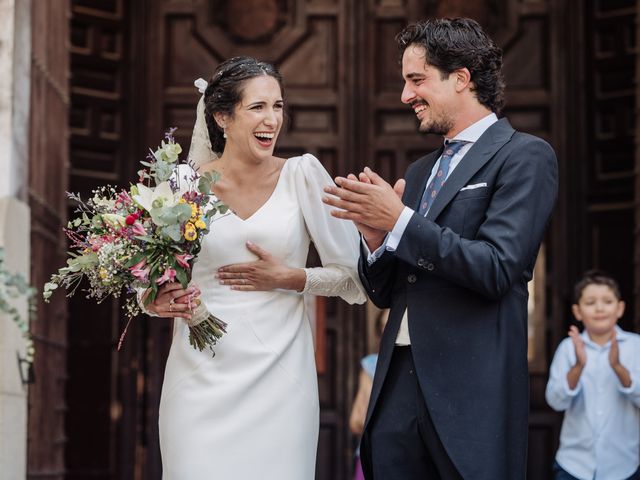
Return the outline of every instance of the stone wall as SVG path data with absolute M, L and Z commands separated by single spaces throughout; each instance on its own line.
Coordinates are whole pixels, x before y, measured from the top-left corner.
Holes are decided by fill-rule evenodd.
M 11 272 L 19 272 L 28 279 L 30 268 L 30 214 L 26 202 L 28 187 L 28 143 L 31 49 L 31 33 L 30 20 L 31 2 L 27 0 L 0 0 L 0 16 L 3 20 L 3 27 L 0 31 L 0 146 L 0 221 L 0 244 L 5 250 L 6 266 Z M 26 479 L 27 426 L 27 387 L 22 384 L 18 362 L 18 355 L 24 356 L 24 341 L 20 331 L 7 315 L 0 314 L 0 479 Z M 17 304 L 22 315 L 27 316 L 27 303 L 23 298 Z

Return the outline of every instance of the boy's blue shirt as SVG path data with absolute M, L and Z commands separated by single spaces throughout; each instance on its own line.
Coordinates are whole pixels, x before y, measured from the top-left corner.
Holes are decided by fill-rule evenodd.
M 559 344 L 550 369 L 550 376 L 546 391 L 546 400 L 554 410 L 565 412 L 556 459 L 562 468 L 579 479 L 623 479 L 632 475 L 640 463 L 640 335 L 627 332 L 616 326 L 621 364 L 629 371 L 632 383 L 629 388 L 624 388 L 609 363 L 610 342 L 602 346 L 591 341 L 586 330 L 581 334 L 587 355 L 587 362 L 575 389 L 571 390 L 565 377 L 576 362 L 575 348 L 569 336 Z

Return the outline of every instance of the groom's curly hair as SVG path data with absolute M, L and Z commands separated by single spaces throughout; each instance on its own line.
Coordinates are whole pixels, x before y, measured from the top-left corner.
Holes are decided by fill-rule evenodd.
M 499 115 L 504 105 L 504 89 L 505 85 L 502 73 L 502 51 L 475 20 L 466 18 L 431 19 L 412 24 L 403 29 L 396 37 L 401 57 L 408 46 L 415 45 L 425 48 L 425 62 L 439 70 L 444 81 L 455 70 L 466 67 L 471 75 L 471 80 L 476 97 L 480 103 Z
M 276 79 L 284 97 L 284 87 L 282 77 L 279 71 L 272 65 L 247 56 L 237 56 L 229 59 L 220 64 L 209 81 L 204 96 L 206 119 L 207 127 L 213 151 L 218 153 L 223 151 L 226 143 L 222 130 L 214 118 L 214 113 L 223 113 L 233 117 L 235 106 L 241 102 L 244 82 L 253 78 L 266 75 Z

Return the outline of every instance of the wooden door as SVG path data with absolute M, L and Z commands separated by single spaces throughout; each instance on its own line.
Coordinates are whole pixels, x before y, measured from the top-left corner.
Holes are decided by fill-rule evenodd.
M 116 352 L 117 340 L 124 326 L 125 317 L 118 301 L 106 301 L 98 305 L 78 292 L 68 303 L 67 367 L 65 431 L 65 462 L 67 479 L 124 479 L 141 478 L 136 469 L 136 461 L 144 462 L 146 454 L 141 438 L 146 427 L 144 421 L 145 397 L 140 387 L 145 371 L 145 322 L 135 322 L 121 352 Z M 132 111 L 129 107 L 133 85 L 127 65 L 134 56 L 129 38 L 130 2 L 119 0 L 96 2 L 85 0 L 71 0 L 70 55 L 71 60 L 69 130 L 69 190 L 87 198 L 92 190 L 102 185 L 126 186 L 133 177 L 137 159 L 131 150 L 132 138 L 136 137 L 140 118 L 131 119 Z M 69 215 L 73 212 L 73 205 L 69 204 Z
M 634 292 L 634 272 L 632 266 L 634 255 L 634 214 L 637 204 L 634 198 L 634 183 L 636 175 L 635 158 L 636 99 L 637 45 L 636 33 L 637 3 L 633 0 L 619 0 L 612 2 L 590 0 L 584 3 L 584 37 L 587 47 L 584 52 L 585 94 L 586 101 L 583 108 L 585 119 L 586 155 L 583 160 L 584 170 L 580 179 L 582 186 L 580 202 L 586 209 L 584 244 L 584 268 L 599 268 L 610 272 L 619 282 L 623 299 L 628 303 L 625 314 L 619 323 L 623 329 L 633 331 L 635 317 Z
M 177 140 L 188 149 L 199 94 L 192 84 L 199 77 L 209 78 L 220 62 L 235 55 L 246 54 L 277 64 L 285 79 L 288 126 L 279 141 L 276 154 L 287 157 L 309 152 L 317 156 L 332 175 L 343 174 L 352 169 L 356 158 L 353 114 L 355 105 L 353 81 L 354 60 L 351 48 L 355 19 L 350 10 L 351 3 L 344 0 L 268 0 L 240 2 L 226 1 L 148 1 L 144 24 L 147 30 L 136 32 L 137 41 L 147 47 L 135 76 L 146 78 L 139 97 L 144 99 L 144 112 L 145 130 L 137 149 L 142 153 L 146 146 L 155 146 L 168 126 L 177 127 Z M 365 339 L 362 311 L 330 298 L 325 305 L 322 331 L 317 333 L 323 338 L 322 369 L 318 372 L 321 404 L 320 433 L 317 472 L 317 479 L 347 478 L 351 474 L 354 440 L 348 432 L 346 422 L 357 376 L 358 360 Z M 166 347 L 170 341 L 168 328 L 153 321 L 148 333 L 159 348 L 149 349 L 146 393 L 150 400 L 148 413 L 149 425 L 155 425 Z M 149 432 L 149 450 L 157 445 L 157 438 Z M 148 463 L 149 472 L 157 472 L 157 464 Z
M 638 290 L 634 281 L 638 276 L 633 267 L 638 257 L 634 245 L 634 214 L 638 215 L 637 205 L 634 201 L 634 187 L 638 171 L 635 165 L 636 98 L 637 46 L 636 30 L 637 2 L 632 0 L 569 2 L 554 0 L 549 3 L 551 16 L 550 45 L 554 60 L 552 78 L 554 87 L 553 102 L 554 145 L 558 154 L 561 180 L 558 205 L 550 236 L 553 249 L 549 297 L 551 301 L 551 316 L 547 333 L 548 351 L 551 356 L 573 322 L 570 306 L 573 301 L 572 286 L 587 269 L 597 268 L 609 271 L 620 283 L 622 295 L 628 307 L 620 323 L 622 329 L 638 331 Z M 557 449 L 561 414 L 555 414 L 557 427 L 554 435 L 548 438 L 549 442 L 538 446 L 546 451 Z M 542 375 L 534 384 L 542 394 Z M 537 458 L 535 449 L 530 455 L 530 462 Z
M 64 242 L 61 227 L 66 223 L 66 205 L 64 193 L 67 188 L 68 126 L 66 121 L 69 107 L 69 94 L 67 82 L 69 71 L 68 52 L 67 48 L 69 0 L 53 0 L 31 9 L 31 75 L 30 122 L 28 138 L 29 154 L 29 174 L 28 199 L 31 212 L 31 283 L 40 290 L 54 269 L 64 261 Z M 38 295 L 37 318 L 31 326 L 36 352 L 34 367 L 36 382 L 29 386 L 28 415 L 27 479 L 46 478 L 53 480 L 63 480 L 65 472 L 65 398 L 67 339 L 67 308 L 64 296 L 57 296 L 47 305 Z

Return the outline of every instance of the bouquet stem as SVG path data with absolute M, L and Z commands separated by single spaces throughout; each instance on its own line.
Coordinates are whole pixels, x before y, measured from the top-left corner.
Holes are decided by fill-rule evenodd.
M 208 347 L 214 357 L 215 353 L 213 348 L 226 331 L 227 324 L 223 321 L 212 314 L 207 310 L 202 302 L 194 310 L 192 319 L 188 322 L 189 326 L 189 343 L 195 348 L 201 351 Z

